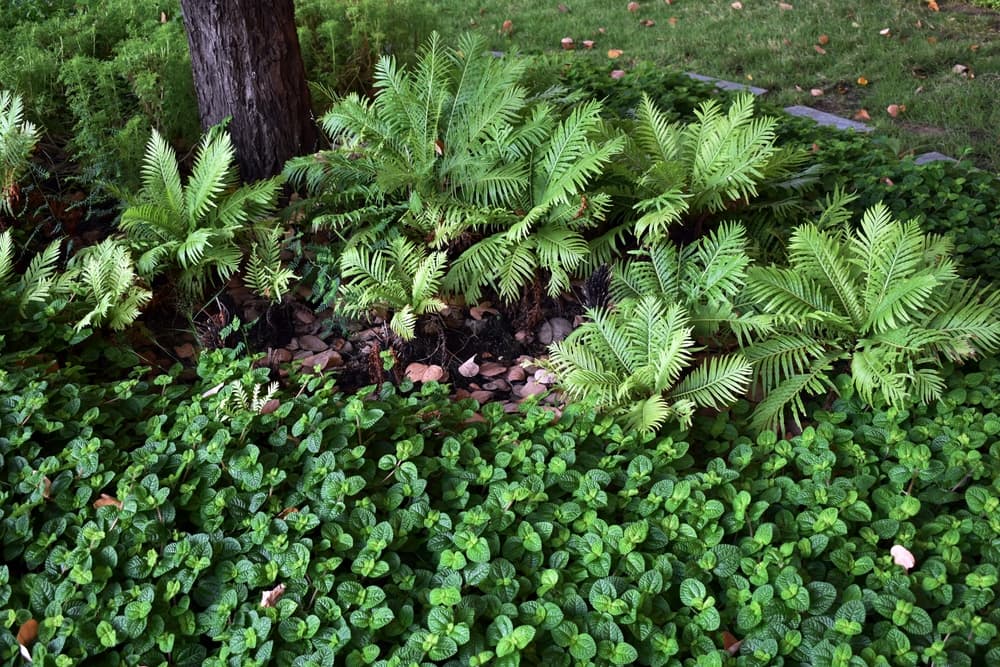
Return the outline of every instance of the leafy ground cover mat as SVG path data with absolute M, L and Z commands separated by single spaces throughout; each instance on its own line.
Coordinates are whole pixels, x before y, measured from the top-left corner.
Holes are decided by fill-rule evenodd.
M 0 569 L 0 654 L 8 662 L 24 650 L 36 664 L 260 665 L 554 664 L 743 665 L 788 664 L 835 665 L 1000 664 L 1000 649 L 995 648 L 1000 528 L 997 519 L 1000 368 L 991 360 L 950 377 L 950 392 L 934 406 L 906 411 L 866 410 L 844 381 L 839 398 L 796 438 L 750 437 L 741 428 L 746 409 L 696 421 L 695 430 L 642 439 L 580 406 L 555 414 L 536 406 L 508 416 L 499 405 L 452 400 L 444 386 L 385 388 L 370 398 L 336 395 L 330 377 L 294 378 L 288 387 L 268 384 L 265 371 L 224 351 L 202 354 L 196 383 L 183 384 L 170 375 L 88 384 L 80 368 L 23 362 L 0 372 L 4 400 L 0 404 L 0 532 L 4 564 Z

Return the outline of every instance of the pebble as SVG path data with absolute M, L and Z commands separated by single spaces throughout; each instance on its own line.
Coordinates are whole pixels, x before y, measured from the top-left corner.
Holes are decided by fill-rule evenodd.
M 548 320 L 541 325 L 537 334 L 539 342 L 546 345 L 565 339 L 573 329 L 572 323 L 565 318 L 560 317 L 556 317 Z
M 299 346 L 303 349 L 312 351 L 313 352 L 321 352 L 328 349 L 327 343 L 315 335 L 307 335 L 299 337 L 298 342 Z

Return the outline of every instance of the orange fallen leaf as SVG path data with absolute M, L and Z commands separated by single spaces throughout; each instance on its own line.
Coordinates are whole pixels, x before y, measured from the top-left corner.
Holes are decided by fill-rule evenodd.
M 861 86 L 866 86 L 870 83 L 869 82 L 864 76 L 860 76 L 857 80 L 857 84 Z
M 39 624 L 35 619 L 31 618 L 24 622 L 20 627 L 17 634 L 17 641 L 23 648 L 31 644 L 37 639 Z
M 281 583 L 272 589 L 264 592 L 262 594 L 260 606 L 264 608 L 272 608 L 283 595 L 286 589 L 285 584 Z
M 617 69 L 611 72 L 610 75 L 611 79 L 619 80 L 623 78 L 626 74 L 625 70 Z
M 583 39 L 582 44 L 586 49 L 592 49 L 596 43 L 592 40 L 584 40 Z
M 871 120 L 870 116 L 867 110 L 863 108 L 857 112 L 854 116 L 854 120 L 863 121 L 867 121 Z
M 564 37 L 561 41 L 561 45 L 564 50 L 574 50 L 574 40 L 570 37 Z
M 47 499 L 51 499 L 51 492 L 52 482 L 46 475 L 43 479 L 43 487 L 42 494 L 43 498 Z
M 784 11 L 792 10 L 794 8 L 792 4 L 781 2 L 778 5 L 779 9 L 783 10 Z
M 938 4 L 935 0 L 928 0 L 928 7 L 931 11 L 938 12 L 940 11 L 940 8 Z
M 900 113 L 905 112 L 906 108 L 905 105 L 894 104 L 890 104 L 886 109 L 887 113 L 892 117 L 897 117 Z
M 881 182 L 890 187 L 894 186 L 894 182 L 888 177 L 882 177 Z
M 826 55 L 826 50 L 821 46 L 817 44 L 813 47 L 815 51 L 821 55 Z
M 742 10 L 743 8 L 742 2 L 738 0 L 735 2 L 731 3 L 731 7 L 736 10 Z
M 938 40 L 936 37 L 930 36 L 931 37 L 927 37 L 926 42 L 932 45 L 933 45 L 937 44 Z
M 634 1 L 628 3 L 627 7 L 628 11 L 634 13 L 638 11 L 640 7 L 639 3 Z
M 670 17 L 668 20 L 668 24 L 675 27 L 678 22 L 678 18 L 676 17 Z
M 823 96 L 824 92 L 822 89 L 818 88 L 813 88 L 811 89 L 810 90 L 810 95 L 814 97 L 818 97 Z
M 94 501 L 93 506 L 96 509 L 111 505 L 117 507 L 120 511 L 123 506 L 123 502 L 112 496 L 102 493 L 98 499 Z
M 500 30 L 500 34 L 505 35 L 511 35 L 513 31 L 513 22 L 509 19 L 504 21 L 502 25 Z
M 287 507 L 277 514 L 276 518 L 283 519 L 291 515 L 300 511 L 295 507 Z
M 611 59 L 616 59 L 623 55 L 623 51 L 619 49 L 609 49 L 607 52 L 607 57 Z
M 640 22 L 640 26 L 641 25 L 645 27 L 652 27 L 655 25 L 655 21 L 654 21 L 650 19 L 645 19 Z
M 824 46 L 828 44 L 830 40 L 827 34 L 821 34 L 818 39 L 819 44 Z
M 482 320 L 486 314 L 498 315 L 499 311 L 493 307 L 491 301 L 484 301 L 478 305 L 470 308 L 469 313 L 472 318 L 478 321 Z

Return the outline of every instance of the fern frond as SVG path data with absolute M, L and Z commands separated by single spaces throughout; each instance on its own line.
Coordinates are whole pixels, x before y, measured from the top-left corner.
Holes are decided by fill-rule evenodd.
M 5 289 L 11 282 L 14 272 L 14 248 L 12 236 L 10 230 L 3 230 L 0 234 L 0 290 Z
M 228 133 L 220 131 L 210 131 L 204 137 L 196 155 L 195 164 L 184 192 L 187 215 L 195 224 L 203 218 L 209 210 L 215 207 L 222 194 L 235 185 L 236 177 L 234 168 L 235 150 Z
M 813 337 L 803 334 L 783 334 L 755 342 L 743 348 L 741 352 L 754 369 L 754 385 L 758 384 L 766 394 L 782 383 L 782 379 L 805 373 L 811 364 L 825 353 L 824 345 Z
M 292 281 L 298 278 L 292 271 L 282 266 L 280 255 L 282 244 L 282 235 L 279 229 L 275 228 L 271 230 L 260 230 L 257 235 L 257 239 L 252 246 L 246 272 L 246 285 L 254 292 L 274 302 L 279 302 L 288 290 Z
M 834 387 L 828 375 L 832 368 L 833 362 L 841 357 L 834 355 L 825 355 L 812 363 L 807 371 L 787 378 L 776 387 L 772 389 L 756 407 L 751 417 L 751 428 L 758 430 L 777 430 L 783 433 L 786 429 L 786 414 L 799 426 L 801 417 L 805 413 L 804 396 L 817 395 Z
M 22 313 L 27 305 L 32 302 L 42 302 L 51 296 L 57 284 L 57 276 L 56 267 L 60 254 L 60 244 L 57 240 L 47 246 L 42 252 L 33 257 L 21 279 L 20 284 L 19 307 Z
M 753 370 L 752 366 L 741 354 L 710 358 L 697 367 L 679 384 L 669 394 L 670 398 L 676 400 L 688 400 L 698 406 L 721 409 L 735 402 L 741 395 L 745 394 L 749 386 Z
M 799 227 L 793 233 L 789 244 L 790 260 L 797 270 L 809 277 L 820 280 L 817 284 L 827 287 L 836 298 L 843 314 L 849 317 L 854 327 L 861 327 L 865 320 L 861 300 L 851 265 L 837 240 L 828 234 L 820 231 L 813 225 L 806 224 Z
M 628 427 L 642 433 L 649 433 L 657 431 L 669 420 L 678 416 L 662 395 L 656 394 L 631 406 L 625 413 Z
M 141 171 L 143 187 L 147 197 L 167 209 L 175 216 L 182 216 L 184 212 L 184 195 L 176 155 L 173 149 L 159 133 L 154 129 L 147 145 Z

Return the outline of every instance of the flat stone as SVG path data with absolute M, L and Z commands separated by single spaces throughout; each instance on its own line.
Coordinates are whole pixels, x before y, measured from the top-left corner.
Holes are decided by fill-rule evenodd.
M 470 393 L 470 397 L 476 401 L 481 404 L 488 402 L 492 400 L 494 396 L 493 392 L 489 391 L 482 390 L 478 390 Z
M 542 324 L 539 329 L 537 336 L 539 342 L 546 345 L 565 339 L 573 329 L 572 323 L 565 318 L 559 317 L 554 317 Z
M 533 380 L 530 380 L 523 385 L 514 389 L 515 395 L 524 398 L 531 396 L 540 394 L 549 391 L 547 387 Z
M 298 341 L 299 347 L 303 349 L 315 352 L 321 352 L 325 350 L 329 347 L 327 343 L 315 335 L 306 335 L 298 337 Z
M 686 75 L 693 79 L 708 83 L 712 83 L 717 87 L 724 90 L 748 91 L 757 96 L 763 95 L 767 93 L 767 89 L 765 89 L 741 83 L 729 81 L 687 71 Z
M 954 158 L 936 151 L 932 151 L 919 155 L 914 158 L 914 163 L 918 165 L 922 165 L 930 162 L 939 161 L 959 162 Z
M 316 367 L 323 370 L 343 365 L 343 361 L 340 355 L 331 349 L 308 356 L 302 359 L 302 367 L 305 372 L 310 372 Z
M 796 105 L 783 108 L 785 112 L 794 116 L 809 118 L 821 125 L 834 127 L 841 130 L 852 130 L 860 132 L 872 132 L 874 128 L 860 122 L 848 119 L 801 105 Z
M 508 371 L 506 377 L 507 381 L 516 382 L 524 381 L 526 377 L 525 369 L 519 366 L 512 366 Z
M 292 352 L 285 348 L 276 348 L 271 353 L 271 358 L 274 362 L 279 364 L 288 362 L 292 360 Z

